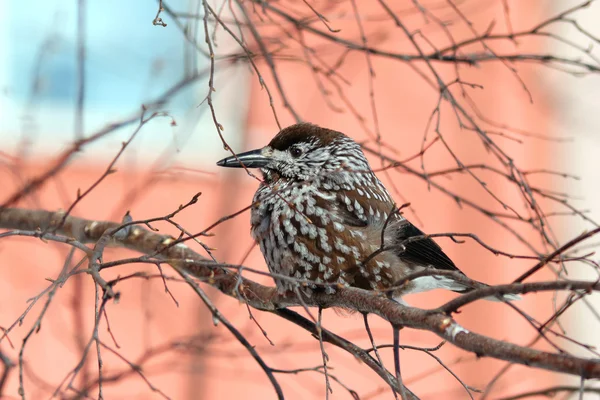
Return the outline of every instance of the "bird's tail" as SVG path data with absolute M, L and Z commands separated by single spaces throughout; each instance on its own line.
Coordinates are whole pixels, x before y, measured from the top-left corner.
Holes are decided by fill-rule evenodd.
M 484 288 L 490 286 L 483 283 L 476 282 L 473 286 L 469 286 L 450 277 L 441 275 L 432 275 L 428 276 L 420 277 L 413 280 L 414 286 L 409 290 L 404 292 L 399 296 L 402 296 L 406 294 L 415 293 L 436 289 L 444 289 L 463 294 L 479 288 Z M 503 295 L 498 295 L 485 297 L 484 300 L 495 301 L 511 301 L 520 300 L 522 296 L 511 294 L 505 294 Z
M 519 295 L 515 294 L 503 294 L 505 295 L 491 296 L 490 296 L 483 298 L 484 300 L 493 301 L 515 301 L 520 300 L 523 298 Z
M 514 294 L 503 294 L 501 295 L 496 295 L 485 297 L 484 296 L 483 300 L 499 302 L 508 301 L 515 301 L 523 299 L 520 295 Z M 458 290 L 450 289 L 458 293 L 464 294 L 474 290 L 478 288 L 476 288 L 463 286 L 463 288 Z M 484 284 L 480 282 L 480 288 L 485 287 L 489 287 L 489 285 Z

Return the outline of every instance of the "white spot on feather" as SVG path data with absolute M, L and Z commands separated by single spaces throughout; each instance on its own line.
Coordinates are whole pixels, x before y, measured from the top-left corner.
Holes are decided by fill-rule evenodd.
M 336 221 L 333 223 L 333 227 L 335 231 L 339 232 L 343 232 L 345 229 L 344 225 Z

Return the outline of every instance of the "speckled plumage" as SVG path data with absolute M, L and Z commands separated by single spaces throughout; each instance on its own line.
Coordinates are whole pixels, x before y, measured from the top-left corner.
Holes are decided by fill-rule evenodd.
M 401 215 L 393 212 L 395 205 L 387 190 L 372 171 L 359 145 L 342 133 L 309 124 L 297 124 L 284 129 L 275 136 L 269 145 L 260 150 L 261 156 L 268 160 L 261 168 L 264 178 L 255 195 L 251 215 L 252 235 L 259 245 L 271 273 L 298 279 L 293 281 L 274 278 L 280 291 L 294 290 L 299 285 L 306 294 L 322 286 L 327 293 L 334 293 L 337 285 L 360 287 L 364 289 L 386 289 L 406 275 L 423 268 L 434 268 L 446 270 L 458 270 L 434 241 L 428 238 L 403 244 L 403 240 L 409 237 L 423 234 Z M 466 287 L 443 277 L 425 277 L 411 281 L 393 294 L 397 298 L 405 294 L 439 287 L 462 292 Z M 382 233 L 385 247 L 391 249 L 372 256 L 381 247 Z

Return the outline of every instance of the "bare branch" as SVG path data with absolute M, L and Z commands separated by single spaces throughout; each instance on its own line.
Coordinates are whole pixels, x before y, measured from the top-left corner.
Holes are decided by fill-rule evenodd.
M 210 284 L 225 294 L 239 299 L 258 309 L 281 314 L 281 308 L 302 305 L 322 307 L 339 307 L 378 315 L 394 325 L 430 331 L 458 347 L 476 354 L 539 368 L 577 375 L 587 378 L 600 378 L 600 361 L 541 351 L 489 338 L 465 329 L 443 311 L 427 311 L 404 306 L 381 296 L 376 292 L 352 288 L 337 288 L 336 297 L 319 292 L 310 297 L 300 299 L 293 295 L 286 296 L 277 294 L 274 288 L 265 286 L 225 270 L 217 263 L 206 260 L 183 244 L 168 246 L 172 239 L 135 226 L 126 237 L 114 237 L 107 245 L 122 246 L 147 254 L 154 253 L 158 250 L 161 257 L 180 261 L 171 265 L 181 273 L 190 274 Z M 3 210 L 0 216 L 0 227 L 11 229 L 30 229 L 35 226 L 45 229 L 53 228 L 50 222 L 60 220 L 61 215 L 45 211 L 35 211 L 12 208 Z M 120 229 L 120 224 L 102 221 L 91 221 L 69 216 L 59 231 L 66 235 L 73 236 L 82 242 L 96 242 L 105 236 L 107 229 Z M 572 289 L 600 290 L 600 283 L 560 281 L 523 284 L 516 284 L 511 293 L 524 293 L 541 290 Z M 504 294 L 505 290 L 500 285 L 499 289 L 490 288 L 491 293 L 477 292 L 476 297 L 483 294 Z

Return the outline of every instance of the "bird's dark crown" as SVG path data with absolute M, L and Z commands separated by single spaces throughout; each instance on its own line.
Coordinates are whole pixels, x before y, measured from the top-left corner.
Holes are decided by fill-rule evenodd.
M 299 181 L 306 180 L 316 177 L 324 177 L 328 173 L 335 173 L 339 174 L 343 171 L 363 171 L 369 169 L 368 163 L 359 145 L 343 133 L 308 123 L 303 123 L 290 126 L 281 130 L 271 141 L 267 146 L 224 159 L 218 162 L 218 166 L 235 167 L 260 168 L 267 184 L 281 178 L 289 180 Z
M 298 143 L 317 142 L 321 146 L 326 146 L 337 141 L 349 138 L 344 134 L 337 131 L 325 128 L 309 123 L 299 123 L 282 129 L 271 141 L 269 145 L 272 149 L 281 150 L 285 150 Z

